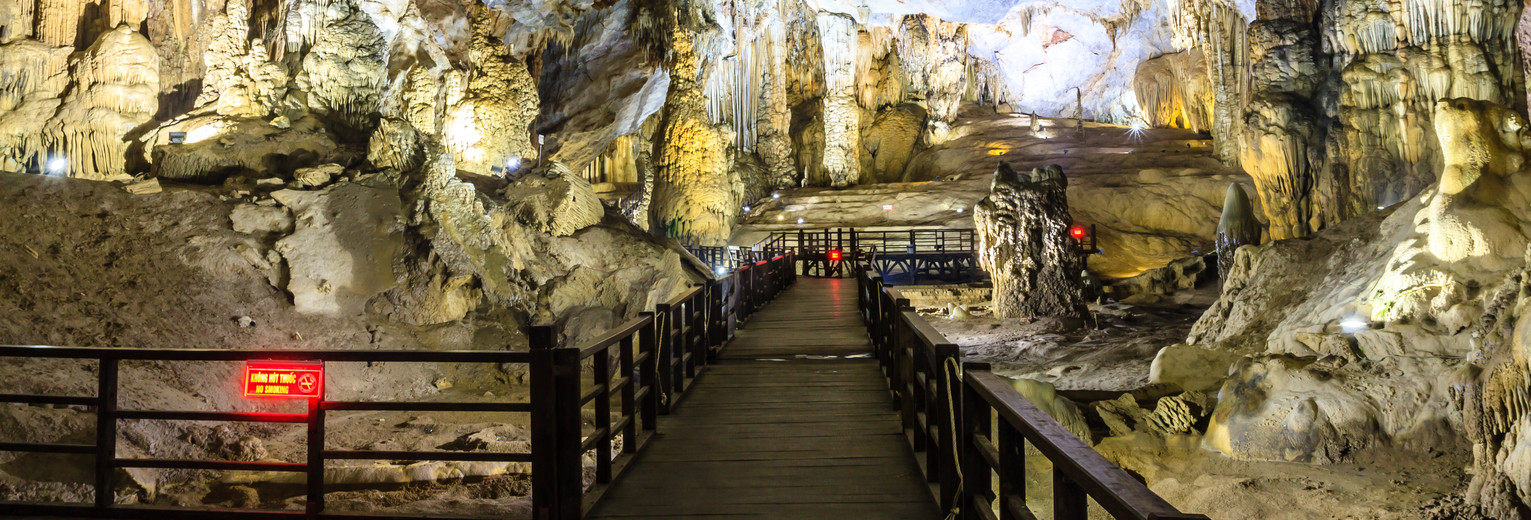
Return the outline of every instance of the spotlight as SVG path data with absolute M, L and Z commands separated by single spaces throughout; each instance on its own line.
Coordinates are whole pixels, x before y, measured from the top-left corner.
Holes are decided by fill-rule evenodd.
M 804 218 L 801 218 L 801 217 L 797 219 L 797 224 L 800 225 L 804 224 L 805 222 Z
M 778 215 L 777 218 L 778 221 L 784 220 L 785 219 L 784 215 Z
M 187 137 L 187 132 L 171 132 L 169 135 L 169 143 L 173 145 L 185 144 Z
M 517 169 L 520 165 L 521 159 L 520 157 L 510 157 L 506 163 L 505 170 L 510 171 Z
M 1384 210 L 1385 208 L 1385 206 L 1383 206 L 1379 205 L 1378 207 L 1377 205 L 1377 210 Z
M 1358 318 L 1348 318 L 1339 323 L 1343 331 L 1349 334 L 1353 334 L 1370 328 L 1370 324 L 1366 321 Z
M 66 159 L 62 157 L 53 157 L 47 162 L 46 167 L 48 173 L 55 175 L 61 175 L 67 172 L 68 167 L 68 163 Z
M 1131 140 L 1136 141 L 1140 140 L 1146 132 L 1148 128 L 1144 122 L 1140 121 L 1133 121 L 1130 126 L 1128 131 L 1128 135 Z
M 744 213 L 749 213 L 751 210 L 751 206 L 747 205 L 746 205 L 742 208 Z
M 775 199 L 780 199 L 781 195 L 779 192 L 773 192 L 772 194 L 772 198 Z
M 956 209 L 956 213 L 961 214 L 965 212 L 965 208 L 961 207 L 959 207 Z
M 722 277 L 727 275 L 728 269 L 724 266 L 718 266 L 715 270 L 717 276 Z

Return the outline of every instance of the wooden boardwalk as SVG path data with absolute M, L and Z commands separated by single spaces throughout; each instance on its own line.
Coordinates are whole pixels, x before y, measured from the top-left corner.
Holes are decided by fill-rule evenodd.
M 658 435 L 589 516 L 596 519 L 635 519 L 930 520 L 942 518 L 907 443 L 863 325 L 856 311 L 856 280 L 801 278 L 775 301 L 750 318 L 749 322 L 723 350 L 720 361 L 697 379 L 673 414 L 660 422 Z

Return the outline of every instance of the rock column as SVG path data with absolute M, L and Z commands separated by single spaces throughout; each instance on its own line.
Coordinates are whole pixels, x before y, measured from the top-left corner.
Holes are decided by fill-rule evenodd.
M 979 263 L 993 278 L 993 307 L 995 315 L 1002 318 L 1081 317 L 1086 309 L 1081 278 L 1083 263 L 1076 243 L 1069 235 L 1072 218 L 1068 210 L 1066 177 L 1058 166 L 1034 170 L 1028 175 L 1017 174 L 1008 164 L 1001 163 L 995 175 L 990 195 L 977 204 L 974 214 L 979 243 Z

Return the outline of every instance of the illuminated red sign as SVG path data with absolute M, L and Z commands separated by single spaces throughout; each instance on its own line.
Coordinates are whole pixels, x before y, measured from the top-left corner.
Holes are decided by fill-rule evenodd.
M 842 257 L 841 251 L 837 250 L 832 250 L 828 252 L 828 257 L 829 261 L 836 262 L 841 261 Z
M 324 371 L 323 362 L 265 361 L 248 361 L 244 372 L 243 383 L 245 397 L 308 398 L 321 398 L 323 394 Z
M 1072 237 L 1077 240 L 1081 240 L 1085 238 L 1087 233 L 1085 227 L 1076 225 L 1071 227 L 1069 231 L 1071 236 Z

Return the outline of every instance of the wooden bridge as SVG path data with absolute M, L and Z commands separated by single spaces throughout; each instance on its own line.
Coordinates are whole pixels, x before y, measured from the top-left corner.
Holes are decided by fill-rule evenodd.
M 977 266 L 977 239 L 973 229 L 917 228 L 877 229 L 834 228 L 772 233 L 758 243 L 748 246 L 691 246 L 686 248 L 702 262 L 722 271 L 789 251 L 794 252 L 800 274 L 810 277 L 847 278 L 854 276 L 856 262 L 865 261 L 876 272 L 891 283 L 914 284 L 929 282 L 959 283 L 986 280 L 988 276 Z
M 151 518 L 422 518 L 326 512 L 324 463 L 335 460 L 531 462 L 532 520 L 723 518 L 1024 520 L 1035 518 L 1025 499 L 1025 442 L 1052 462 L 1053 519 L 1083 520 L 1090 516 L 1090 499 L 1111 518 L 1142 520 L 1206 519 L 1180 512 L 1043 413 L 982 364 L 962 363 L 959 350 L 928 325 L 867 263 L 853 263 L 855 279 L 799 279 L 791 253 L 740 267 L 582 345 L 560 347 L 555 326 L 531 328 L 532 351 L 241 351 L 178 349 L 109 349 L 0 346 L 0 357 L 96 359 L 97 396 L 0 394 L 0 403 L 94 408 L 98 420 L 93 444 L 0 442 L 0 451 L 73 454 L 94 457 L 96 501 L 84 504 L 0 504 L 0 516 Z M 119 409 L 117 371 L 121 362 L 190 360 L 237 362 L 260 358 L 333 362 L 526 363 L 533 379 L 529 402 L 343 402 L 312 399 L 307 413 L 287 414 Z M 532 438 L 529 454 L 470 451 L 406 452 L 328 449 L 325 444 L 325 412 L 332 410 L 529 412 Z M 307 423 L 309 450 L 303 463 L 119 458 L 115 450 L 120 419 Z M 296 472 L 307 474 L 307 509 L 263 511 L 192 509 L 118 503 L 114 492 L 118 467 Z

